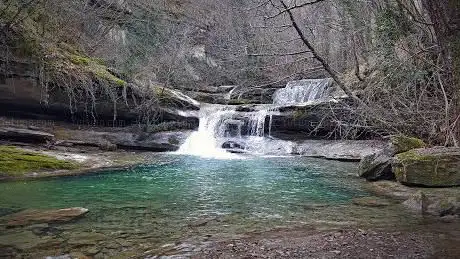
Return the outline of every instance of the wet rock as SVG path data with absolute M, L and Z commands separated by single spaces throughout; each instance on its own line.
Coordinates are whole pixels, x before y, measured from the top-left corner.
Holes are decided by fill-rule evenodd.
M 429 197 L 430 204 L 428 205 L 427 209 L 427 213 L 433 215 L 442 217 L 450 215 L 460 215 L 460 198 L 458 197 Z
M 13 214 L 7 216 L 6 219 L 7 221 L 6 226 L 11 227 L 19 226 L 23 226 L 40 223 L 62 222 L 66 222 L 71 221 L 82 216 L 88 212 L 88 209 L 84 208 L 77 207 L 73 208 L 62 209 L 52 210 L 26 210 Z
M 0 139 L 11 141 L 15 141 L 27 143 L 46 143 L 54 140 L 54 135 L 46 132 L 34 130 L 18 128 L 7 127 L 3 127 L 1 128 L 0 129 Z
M 245 149 L 245 148 L 244 144 L 233 141 L 227 141 L 222 144 L 222 148 L 227 149 Z
M 93 246 L 98 244 L 99 242 L 107 239 L 107 236 L 104 235 L 99 233 L 93 232 L 81 232 L 79 233 L 72 233 L 69 237 L 68 244 L 74 246 L 80 246 L 91 245 Z
M 237 106 L 235 110 L 238 112 L 256 112 L 257 110 L 255 105 L 239 105 L 241 106 Z
M 46 244 L 53 240 L 49 237 L 39 237 L 34 234 L 30 231 L 23 231 L 21 232 L 8 234 L 0 236 L 0 246 L 10 246 L 20 250 L 26 250 L 42 246 L 46 246 Z
M 376 197 L 362 197 L 360 198 L 356 198 L 352 200 L 352 203 L 359 206 L 368 207 L 383 207 L 391 205 L 391 203 L 386 200 Z
M 40 236 L 49 235 L 53 235 L 60 232 L 61 231 L 56 228 L 52 227 L 47 223 L 43 223 L 41 224 L 37 224 L 31 225 L 26 228 L 27 230 L 31 230 L 34 234 Z
M 398 181 L 407 185 L 411 185 L 433 187 L 443 187 L 460 186 L 460 148 L 448 148 L 438 147 L 440 148 L 417 149 L 396 155 L 392 162 L 392 169 Z
M 86 252 L 86 254 L 91 256 L 99 253 L 102 250 L 98 247 L 94 246 L 86 250 L 85 254 Z

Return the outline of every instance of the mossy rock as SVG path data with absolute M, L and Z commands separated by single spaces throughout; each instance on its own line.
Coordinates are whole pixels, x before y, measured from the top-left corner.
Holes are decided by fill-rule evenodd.
M 460 186 L 460 148 L 441 148 L 420 149 L 416 149 L 396 155 L 392 162 L 392 169 L 398 181 L 404 184 L 409 185 L 433 187 L 441 187 Z
M 419 148 L 423 148 L 427 147 L 423 140 L 417 138 L 405 136 L 406 135 L 395 135 L 390 137 L 390 148 L 393 150 L 394 154 L 397 154 L 409 151 L 410 150 Z
M 10 146 L 0 146 L 0 174 L 5 174 L 11 176 L 20 176 L 26 173 L 49 170 L 74 169 L 78 168 L 78 165 L 67 161 L 57 159 L 53 157 L 35 152 L 28 151 L 20 149 Z

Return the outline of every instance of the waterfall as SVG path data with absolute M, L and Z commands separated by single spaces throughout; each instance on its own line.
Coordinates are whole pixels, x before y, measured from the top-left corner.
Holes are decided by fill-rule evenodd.
M 202 106 L 199 115 L 200 122 L 198 131 L 193 132 L 192 134 L 180 148 L 176 153 L 180 154 L 193 155 L 207 158 L 230 159 L 238 157 L 236 154 L 229 153 L 223 146 L 227 145 L 231 148 L 236 147 L 238 148 L 232 152 L 259 154 L 266 154 L 265 150 L 270 149 L 271 145 L 267 143 L 271 140 L 266 137 L 266 131 L 270 132 L 271 121 L 273 113 L 278 112 L 270 107 L 260 106 L 258 110 L 246 112 L 237 112 L 234 106 L 216 105 L 207 104 Z M 267 117 L 269 119 L 267 124 Z
M 235 157 L 235 155 L 227 152 L 220 147 L 219 139 L 225 136 L 225 131 L 223 124 L 226 120 L 231 119 L 235 111 L 232 107 L 220 105 L 209 105 L 201 107 L 199 115 L 199 130 L 194 132 L 190 136 L 177 152 L 178 154 L 194 155 L 209 158 L 229 159 Z
M 309 102 L 322 99 L 328 97 L 328 91 L 330 86 L 334 81 L 330 78 L 324 79 L 307 79 L 295 81 L 288 82 L 285 88 L 277 90 L 274 95 L 273 102 L 276 105 L 290 105 Z
M 286 87 L 275 92 L 273 104 L 242 107 L 237 112 L 237 106 L 210 104 L 202 104 L 199 113 L 199 129 L 190 136 L 177 152 L 181 154 L 194 155 L 207 158 L 229 159 L 242 157 L 233 153 L 244 153 L 264 155 L 280 155 L 291 154 L 293 147 L 293 143 L 288 141 L 284 141 L 271 138 L 271 132 L 273 117 L 275 115 L 280 115 L 280 106 L 297 104 L 326 99 L 329 95 L 332 79 L 309 79 L 289 82 Z

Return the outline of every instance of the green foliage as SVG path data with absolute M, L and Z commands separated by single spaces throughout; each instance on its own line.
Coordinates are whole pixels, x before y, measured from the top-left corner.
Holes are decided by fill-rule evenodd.
M 25 173 L 47 170 L 72 169 L 78 168 L 78 165 L 67 161 L 59 160 L 53 157 L 38 153 L 22 150 L 14 147 L 8 146 L 0 146 L 0 173 L 4 173 L 15 176 L 24 174 Z

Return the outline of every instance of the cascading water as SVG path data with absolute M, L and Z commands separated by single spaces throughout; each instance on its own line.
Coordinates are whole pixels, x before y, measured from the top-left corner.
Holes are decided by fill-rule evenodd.
M 178 154 L 194 155 L 211 158 L 220 158 L 225 159 L 234 157 L 234 155 L 227 152 L 219 146 L 218 139 L 225 134 L 222 124 L 226 119 L 231 119 L 235 111 L 230 106 L 214 105 L 201 106 L 199 117 L 199 130 L 194 132 L 190 136 L 177 152 Z
M 271 134 L 272 120 L 274 115 L 279 115 L 279 107 L 287 105 L 293 105 L 326 98 L 328 95 L 328 88 L 332 83 L 332 79 L 310 79 L 304 80 L 289 82 L 285 88 L 277 91 L 274 96 L 274 100 L 273 104 L 253 106 L 247 111 L 237 111 L 236 106 L 207 104 L 201 106 L 199 114 L 200 125 L 198 131 L 194 132 L 180 148 L 177 153 L 181 154 L 194 155 L 208 158 L 229 159 L 241 157 L 233 153 L 245 153 L 267 155 L 282 155 L 291 153 L 293 145 L 291 142 L 272 139 Z
M 333 82 L 333 80 L 329 78 L 324 79 L 307 79 L 289 82 L 285 88 L 277 90 L 274 95 L 273 102 L 276 105 L 290 105 L 309 102 L 326 98 L 329 94 L 327 91 Z

